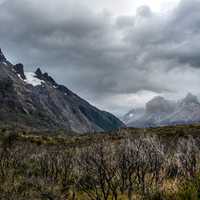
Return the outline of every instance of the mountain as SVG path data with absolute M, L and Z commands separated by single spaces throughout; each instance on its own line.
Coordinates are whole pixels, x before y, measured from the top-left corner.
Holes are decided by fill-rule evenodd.
M 185 98 L 176 102 L 168 100 L 162 97 L 156 97 L 151 100 L 147 102 L 145 107 L 144 112 L 140 117 L 134 117 L 134 115 L 130 118 L 128 122 L 124 120 L 125 123 L 130 127 L 151 127 L 168 125 L 183 124 L 188 124 L 198 122 L 200 122 L 200 102 L 199 102 L 197 97 L 189 93 Z
M 131 110 L 120 119 L 126 124 L 132 123 L 131 122 L 136 120 L 143 116 L 145 112 L 145 109 L 143 108 L 136 108 Z
M 164 124 L 187 124 L 195 122 L 200 122 L 200 103 L 198 100 L 198 98 L 190 93 L 185 97 L 185 98 L 178 102 L 175 110 L 169 117 L 164 120 L 163 121 Z
M 114 129 L 125 126 L 122 122 L 110 113 L 102 111 L 91 105 L 88 102 L 81 98 L 66 87 L 57 83 L 48 73 L 43 73 L 39 68 L 34 72 L 24 72 L 24 67 L 22 63 L 14 65 L 7 60 L 0 49 L 0 101 L 1 105 L 0 110 L 0 123 L 11 123 L 20 126 L 25 126 L 37 129 L 49 129 L 53 130 L 62 129 L 79 133 L 88 132 L 105 131 Z

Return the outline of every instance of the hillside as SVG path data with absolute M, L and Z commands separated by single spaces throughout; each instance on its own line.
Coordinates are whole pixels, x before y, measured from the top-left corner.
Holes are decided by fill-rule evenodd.
M 1 50 L 0 51 L 0 101 L 1 105 L 0 112 L 0 119 L 1 123 L 7 123 L 19 126 L 25 126 L 33 129 L 46 130 L 52 129 L 55 130 L 62 129 L 79 133 L 90 132 L 106 131 L 118 128 L 124 126 L 122 122 L 110 113 L 100 110 L 93 106 L 83 99 L 81 98 L 66 87 L 57 83 L 48 73 L 43 73 L 39 68 L 34 72 L 25 72 L 23 64 L 19 64 L 13 65 L 6 59 Z

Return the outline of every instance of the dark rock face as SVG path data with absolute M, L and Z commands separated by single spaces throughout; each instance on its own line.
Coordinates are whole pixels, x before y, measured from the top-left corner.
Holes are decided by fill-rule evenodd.
M 5 57 L 0 48 L 0 62 L 6 62 L 6 58 Z
M 121 121 L 111 114 L 100 110 L 90 104 L 86 101 L 75 94 L 66 87 L 55 82 L 53 78 L 46 73 L 44 73 L 38 68 L 35 73 L 24 73 L 24 68 L 22 64 L 12 65 L 7 60 L 7 64 L 0 62 L 0 101 L 1 105 L 0 110 L 0 119 L 2 123 L 13 123 L 18 125 L 22 125 L 37 129 L 49 129 L 53 130 L 62 129 L 79 133 L 105 131 L 123 127 L 124 125 Z M 1 60 L 6 60 L 4 56 L 2 56 Z
M 39 79 L 50 83 L 54 85 L 55 86 L 57 86 L 58 85 L 52 77 L 47 74 L 49 73 L 44 72 L 46 73 L 42 73 L 41 69 L 39 68 L 38 68 L 35 73 L 37 78 L 39 78 Z
M 23 80 L 27 79 L 26 78 L 24 72 L 24 68 L 23 64 L 19 63 L 20 64 L 17 64 L 13 66 L 14 70 L 18 73 Z
M 35 71 L 36 76 L 40 79 L 42 78 L 42 72 L 40 68 L 36 68 L 38 69 Z

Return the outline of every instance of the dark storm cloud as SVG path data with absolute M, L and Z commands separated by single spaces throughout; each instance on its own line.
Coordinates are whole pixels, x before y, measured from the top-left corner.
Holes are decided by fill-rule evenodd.
M 196 74 L 200 74 L 200 7 L 200 0 L 182 0 L 178 6 L 171 12 L 164 15 L 152 12 L 150 8 L 146 6 L 139 7 L 135 16 L 121 16 L 115 17 L 106 12 L 96 13 L 90 9 L 80 4 L 76 4 L 69 0 L 68 2 L 60 0 L 56 2 L 51 0 L 47 1 L 14 0 L 6 0 L 0 7 L 0 43 L 2 48 L 6 51 L 13 62 L 23 62 L 28 66 L 29 70 L 33 70 L 37 65 L 54 75 L 58 81 L 63 83 L 83 96 L 91 100 L 97 104 L 101 104 L 99 99 L 103 96 L 106 100 L 107 97 L 125 94 L 133 94 L 142 90 L 150 91 L 160 93 L 170 92 L 175 92 L 187 86 L 187 90 L 193 90 L 196 83 Z M 175 78 L 174 70 L 184 75 L 178 77 L 178 81 L 183 83 L 176 87 L 166 82 L 174 82 Z M 188 75 L 195 80 L 188 88 L 187 77 Z M 186 73 L 192 68 L 196 69 L 194 73 Z M 102 107 L 109 108 L 109 104 Z

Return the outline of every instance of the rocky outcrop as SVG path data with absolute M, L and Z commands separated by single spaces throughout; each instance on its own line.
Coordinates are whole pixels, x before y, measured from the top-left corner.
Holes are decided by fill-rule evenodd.
M 52 77 L 47 74 L 49 73 L 44 72 L 46 73 L 42 73 L 41 69 L 39 67 L 35 72 L 37 78 L 39 78 L 39 79 L 50 83 L 54 85 L 55 86 L 57 86 L 58 85 Z
M 14 64 L 13 68 L 20 77 L 24 80 L 26 79 L 24 72 L 24 68 L 23 64 L 20 63 L 15 65 Z
M 7 61 L 3 53 L 2 52 L 1 48 L 0 51 L 0 63 L 5 62 Z

